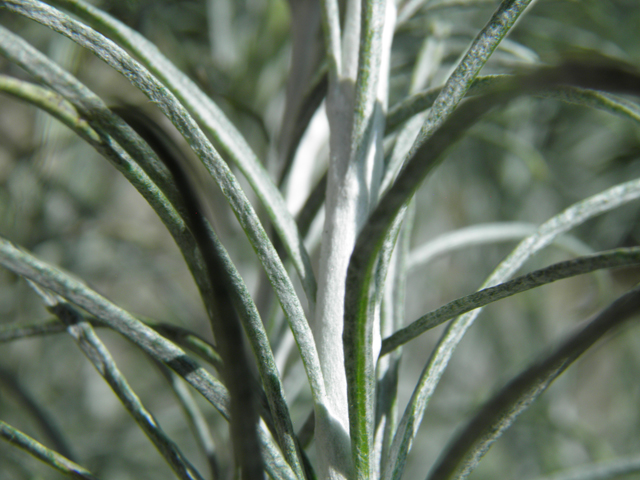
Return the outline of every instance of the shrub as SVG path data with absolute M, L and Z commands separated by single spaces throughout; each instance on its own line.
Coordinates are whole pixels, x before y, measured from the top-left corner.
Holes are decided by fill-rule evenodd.
M 618 417 L 597 417 L 618 435 L 606 440 L 563 412 L 596 409 L 580 395 L 591 381 L 606 390 L 611 380 L 636 393 L 637 334 L 629 329 L 607 361 L 612 372 L 590 374 L 589 360 L 540 407 L 524 414 L 528 422 L 485 464 L 478 464 L 494 442 L 584 352 L 638 313 L 640 293 L 632 275 L 611 277 L 602 270 L 637 266 L 637 165 L 640 75 L 633 64 L 638 48 L 634 5 L 517 0 L 365 1 L 306 0 L 247 2 L 113 3 L 111 14 L 78 0 L 3 0 L 0 52 L 5 59 L 0 90 L 13 100 L 4 100 L 3 202 L 0 262 L 5 268 L 1 341 L 5 343 L 0 380 L 13 401 L 2 399 L 1 437 L 70 477 L 100 478 L 161 478 L 168 473 L 137 435 L 143 432 L 178 478 L 229 477 L 396 479 L 407 469 L 431 479 L 495 476 L 532 477 L 567 467 L 564 478 L 608 478 L 640 470 L 630 438 L 638 421 L 634 401 L 600 397 Z M 598 281 L 572 280 L 515 297 L 471 329 L 486 304 L 586 272 Z M 57 333 L 67 332 L 115 395 L 77 363 L 76 352 Z M 3 449 L 7 470 L 28 478 L 38 467 Z M 535 255 L 554 244 L 565 253 L 550 252 L 520 276 L 511 278 Z M 134 432 L 113 404 L 116 397 L 141 430 Z M 576 330 L 557 319 L 592 316 Z M 480 291 L 446 302 L 481 283 Z M 51 115 L 34 114 L 15 98 Z M 110 161 L 118 176 L 87 148 Z

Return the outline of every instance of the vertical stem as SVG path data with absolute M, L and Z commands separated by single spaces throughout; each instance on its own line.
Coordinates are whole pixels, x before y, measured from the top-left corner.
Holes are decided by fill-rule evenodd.
M 331 75 L 326 107 L 330 126 L 330 164 L 328 173 L 325 228 L 323 234 L 319 272 L 320 279 L 314 332 L 328 395 L 328 411 L 316 416 L 316 442 L 319 460 L 319 474 L 321 478 L 343 478 L 351 475 L 353 461 L 348 457 L 354 444 L 350 439 L 356 417 L 350 419 L 343 339 L 346 272 L 358 232 L 378 199 L 382 162 L 382 141 L 387 94 L 388 61 L 395 19 L 395 2 L 384 0 L 365 1 L 351 0 L 347 4 L 342 51 L 342 64 L 337 70 L 339 74 Z M 368 460 L 355 474 L 369 478 Z M 365 433 L 363 438 L 373 437 Z
M 328 58 L 330 75 L 336 77 L 340 75 L 342 62 L 341 53 L 340 24 L 338 0 L 321 0 L 322 18 L 326 49 Z

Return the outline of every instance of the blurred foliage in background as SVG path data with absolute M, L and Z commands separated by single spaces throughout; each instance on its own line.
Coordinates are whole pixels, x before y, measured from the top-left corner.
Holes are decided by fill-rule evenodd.
M 0 232 L 44 260 L 72 272 L 119 305 L 138 315 L 186 327 L 211 339 L 209 324 L 194 284 L 173 241 L 143 198 L 95 151 L 49 116 L 6 97 L 0 97 Z M 479 123 L 451 153 L 451 157 L 420 190 L 412 246 L 452 230 L 472 224 L 507 220 L 539 224 L 574 202 L 628 179 L 640 177 L 640 126 L 602 112 L 545 99 L 524 98 Z M 289 7 L 285 0 L 137 1 L 100 2 L 99 6 L 142 33 L 218 103 L 273 173 L 279 167 L 270 163 L 283 111 L 290 53 Z M 529 478 L 551 470 L 640 453 L 640 329 L 628 328 L 584 356 L 500 439 L 470 479 Z M 640 279 L 640 271 L 629 270 L 570 279 L 491 305 L 465 338 L 431 403 L 407 467 L 406 478 L 422 478 L 456 427 L 491 393 L 573 325 L 600 309 L 613 292 L 622 292 Z M 24 412 L 20 389 L 39 403 L 70 440 L 70 449 L 103 479 L 164 479 L 172 475 L 107 386 L 66 334 L 0 344 L 0 418 L 38 438 L 39 425 Z M 555 61 L 570 52 L 589 49 L 640 65 L 640 5 L 634 0 L 540 0 L 524 16 L 484 69 L 483 74 L 511 71 L 515 65 Z M 439 85 L 498 4 L 494 0 L 433 1 L 400 28 L 394 41 L 390 85 L 390 106 L 409 93 L 415 64 L 430 55 L 438 58 L 439 67 L 423 75 L 421 89 Z M 513 244 L 472 247 L 447 255 L 410 274 L 407 296 L 407 321 L 476 288 Z M 124 79 L 80 47 L 45 28 L 0 10 L 0 21 L 36 46 L 112 104 L 147 103 Z M 101 335 L 138 395 L 197 466 L 204 466 L 183 414 L 155 364 L 120 337 L 105 330 Z M 640 242 L 640 203 L 636 202 L 590 221 L 573 232 L 585 251 L 636 245 Z M 0 324 L 31 323 L 50 317 L 24 281 L 3 269 L 0 273 Z M 213 186 L 208 194 L 219 233 L 250 288 L 256 286 L 258 263 L 232 215 Z M 400 406 L 401 410 L 441 330 L 436 329 L 404 347 Z M 5 444 L 0 444 L 0 479 L 59 477 L 47 466 Z M 300 393 L 299 367 L 292 361 L 284 384 L 289 396 L 301 395 L 291 409 L 298 430 L 311 406 L 306 385 Z M 218 415 L 206 407 L 218 450 L 228 449 L 227 429 Z M 531 269 L 570 257 L 563 249 L 552 247 L 527 268 Z M 22 71 L 0 59 L 0 70 L 25 79 Z

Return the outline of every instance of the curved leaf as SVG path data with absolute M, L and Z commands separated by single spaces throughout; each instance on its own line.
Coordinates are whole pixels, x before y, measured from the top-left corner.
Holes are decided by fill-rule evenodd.
M 209 363 L 217 370 L 221 364 L 221 360 L 214 346 L 196 334 L 186 329 L 170 324 L 138 319 L 161 335 L 182 348 L 192 351 Z M 58 334 L 66 332 L 66 328 L 56 317 L 52 319 L 30 324 L 25 324 L 18 322 L 0 325 L 0 343 L 38 336 Z M 93 318 L 86 318 L 94 328 L 106 327 L 109 326 Z
M 195 439 L 206 459 L 210 470 L 210 477 L 215 480 L 220 477 L 218 462 L 216 454 L 214 441 L 207 420 L 192 395 L 186 383 L 178 376 L 162 364 L 157 364 L 162 373 L 170 384 L 184 412 L 190 426 L 195 435 Z
M 618 207 L 640 197 L 640 180 L 635 180 L 611 188 L 594 196 L 577 203 L 541 225 L 535 234 L 528 237 L 500 264 L 483 284 L 483 288 L 489 287 L 507 279 L 529 258 L 548 245 L 559 235 L 595 216 Z M 388 478 L 399 478 L 404 466 L 405 461 L 423 417 L 424 411 L 455 349 L 468 329 L 483 309 L 480 308 L 463 315 L 451 323 L 435 348 L 428 363 L 423 371 L 402 418 L 394 439 L 389 466 L 394 471 L 388 473 Z
M 136 55 L 141 61 L 155 76 L 163 81 L 168 89 L 185 105 L 203 127 L 221 146 L 230 159 L 237 165 L 256 193 L 281 239 L 300 277 L 312 311 L 315 301 L 316 283 L 310 261 L 301 236 L 281 194 L 270 179 L 268 174 L 246 141 L 215 103 L 188 77 L 178 69 L 155 46 L 142 35 L 106 13 L 86 3 L 76 0 L 57 0 L 48 2 L 66 9 L 88 22 L 95 27 L 106 31 L 109 35 Z
M 194 361 L 173 343 L 163 337 L 124 310 L 115 305 L 73 277 L 40 261 L 0 236 L 0 264 L 16 274 L 24 277 L 66 299 L 70 302 L 82 308 L 130 340 L 156 360 L 164 364 L 183 378 L 200 393 L 228 420 L 229 416 L 228 404 L 229 399 L 227 390 L 219 381 Z M 298 480 L 261 424 L 258 431 L 262 452 L 265 457 L 265 469 L 275 478 Z
M 105 134 L 99 134 L 80 118 L 74 108 L 59 95 L 28 83 L 2 76 L 0 80 L 0 89 L 43 108 L 61 120 L 101 152 L 106 153 L 149 201 L 163 220 L 181 248 L 201 290 L 209 312 L 215 311 L 215 296 L 210 293 L 214 283 L 202 269 L 193 240 L 185 231 L 185 226 L 172 207 L 149 181 L 123 153 L 107 141 L 102 140 Z M 260 372 L 264 381 L 280 442 L 291 463 L 298 466 L 299 475 L 302 474 L 290 418 L 283 391 L 262 323 L 244 283 L 208 225 L 201 225 L 206 234 L 206 248 L 200 247 L 200 252 L 212 253 L 217 252 L 222 258 L 222 263 L 214 278 L 222 278 L 220 274 L 225 273 L 225 285 L 231 288 L 231 297 L 239 310 L 256 355 L 260 359 L 271 358 L 271 361 L 260 361 Z M 97 97 L 19 39 L 11 44 L 12 36 L 0 28 L 0 48 L 9 58 L 19 59 L 20 63 L 54 86 L 65 92 L 85 111 L 90 111 L 95 118 L 101 111 L 106 118 L 102 121 L 107 124 L 112 114 Z M 137 153 L 136 158 L 147 158 L 145 150 L 134 143 L 127 145 Z M 127 134 L 111 124 L 108 129 L 120 138 Z M 174 185 L 156 176 L 171 192 L 176 190 Z M 177 202 L 183 206 L 183 216 L 194 209 L 188 209 L 183 198 Z M 247 375 L 234 375 L 230 378 L 245 378 Z M 217 315 L 212 318 L 226 318 L 226 315 Z M 96 125 L 97 131 L 102 131 L 100 125 Z M 225 304 L 229 296 L 224 294 Z M 174 192 L 174 196 L 181 196 Z M 217 367 L 222 365 L 219 361 Z
M 16 274 L 24 277 L 41 286 L 54 292 L 90 313 L 130 340 L 155 359 L 163 363 L 180 375 L 206 398 L 224 417 L 228 419 L 228 394 L 225 387 L 214 377 L 196 363 L 182 350 L 121 308 L 115 305 L 73 277 L 40 261 L 0 236 L 0 264 Z
M 625 65 L 614 64 L 598 65 L 565 64 L 558 67 L 547 67 L 536 69 L 531 73 L 512 77 L 507 81 L 501 82 L 499 91 L 486 94 L 485 96 L 471 99 L 457 108 L 437 129 L 437 133 L 431 134 L 413 155 L 396 180 L 385 194 L 359 234 L 350 262 L 347 277 L 348 290 L 345 299 L 345 350 L 354 363 L 347 365 L 349 379 L 363 379 L 373 370 L 372 358 L 367 356 L 365 350 L 355 347 L 367 343 L 361 339 L 357 341 L 352 336 L 365 334 L 368 330 L 366 326 L 372 320 L 366 315 L 370 300 L 369 293 L 375 262 L 384 240 L 397 220 L 403 216 L 407 204 L 423 180 L 444 159 L 444 154 L 463 134 L 475 122 L 494 107 L 523 94 L 546 90 L 560 84 L 576 84 L 589 88 L 609 89 L 634 94 L 640 93 L 640 75 Z M 349 382 L 351 415 L 364 415 L 364 408 L 371 394 L 362 380 L 357 384 Z
M 535 93 L 539 97 L 556 99 L 567 103 L 599 109 L 640 123 L 640 108 L 637 104 L 617 96 L 595 90 L 586 89 L 573 86 L 561 86 L 554 89 Z M 386 117 L 386 134 L 390 133 L 403 123 L 415 115 L 432 107 L 443 87 L 437 87 L 416 94 L 405 99 L 392 107 Z M 479 76 L 474 79 L 466 93 L 467 96 L 475 96 L 485 94 L 498 87 L 503 82 L 507 81 L 513 75 L 501 74 L 497 75 Z
M 289 277 L 276 252 L 254 211 L 229 168 L 194 121 L 175 96 L 143 67 L 135 61 L 121 48 L 101 35 L 58 11 L 40 2 L 32 0 L 13 0 L 5 2 L 7 9 L 37 21 L 70 38 L 91 51 L 122 74 L 158 105 L 179 130 L 219 184 L 247 235 L 268 275 L 293 331 L 311 386 L 315 401 L 322 405 L 325 401 L 325 388 L 313 338 L 301 304 Z
M 486 243 L 503 242 L 522 239 L 536 231 L 537 225 L 529 223 L 513 222 L 500 222 L 474 225 L 443 234 L 426 242 L 422 245 L 412 250 L 408 259 L 408 269 L 414 269 L 447 252 L 464 248 L 473 245 L 477 245 Z
M 254 432 L 257 422 L 257 403 L 256 390 L 247 379 L 252 377 L 252 371 L 244 354 L 244 344 L 240 327 L 241 323 L 248 337 L 267 396 L 268 401 L 275 424 L 278 442 L 286 458 L 299 477 L 303 477 L 302 467 L 289 412 L 279 375 L 264 326 L 253 301 L 243 282 L 237 280 L 238 274 L 226 252 L 220 245 L 206 217 L 198 213 L 204 211 L 195 189 L 177 158 L 159 152 L 165 148 L 158 144 L 155 148 L 173 176 L 177 188 L 181 193 L 186 208 L 184 218 L 200 250 L 209 278 L 211 297 L 208 303 L 208 312 L 220 353 L 223 358 L 222 371 L 226 379 L 225 383 L 232 396 L 232 407 L 235 411 L 231 418 L 239 422 L 236 433 L 242 437 L 234 440 L 235 447 L 245 451 L 241 458 L 250 464 L 245 465 L 244 471 L 255 468 L 256 476 L 262 470 L 262 466 L 250 465 L 253 458 L 257 459 Z M 123 112 L 123 118 L 145 138 L 152 137 L 154 143 L 163 144 L 153 131 L 155 127 L 145 119 L 138 118 L 135 112 Z M 237 283 L 244 288 L 234 287 Z
M 403 191 L 401 202 L 396 202 L 395 188 L 406 176 L 402 174 L 380 200 L 376 209 L 359 232 L 348 266 L 344 304 L 344 329 L 343 338 L 352 444 L 354 459 L 363 459 L 363 465 L 368 462 L 373 442 L 373 432 L 363 424 L 360 429 L 358 422 L 373 423 L 374 373 L 372 326 L 373 320 L 368 314 L 372 300 L 370 296 L 375 262 L 383 244 L 393 228 L 401 223 L 407 204 L 415 189 L 410 193 L 400 186 Z M 473 42 L 471 46 L 445 84 L 429 112 L 416 140 L 405 158 L 410 159 L 419 152 L 427 151 L 436 158 L 455 141 L 464 128 L 459 129 L 458 120 L 446 122 L 459 103 L 489 57 L 531 0 L 505 0 Z M 376 214 L 388 208 L 383 227 L 378 230 L 376 226 Z M 416 175 L 414 187 L 426 176 L 427 168 L 422 175 L 407 171 L 403 173 Z M 428 140 L 433 140 L 440 145 L 432 151 Z M 368 466 L 365 471 L 357 470 L 357 474 L 370 476 Z M 457 133 L 447 134 L 447 127 L 452 125 Z M 479 112 L 472 112 L 471 118 L 477 119 Z M 431 136 L 437 129 L 438 136 Z
M 43 109 L 60 120 L 110 161 L 141 194 L 158 215 L 173 237 L 181 251 L 201 292 L 208 292 L 209 288 L 207 274 L 203 267 L 197 246 L 179 212 L 184 212 L 184 205 L 168 173 L 155 153 L 122 119 L 112 113 L 100 99 L 74 77 L 63 70 L 21 38 L 0 26 L 0 53 L 24 69 L 45 85 L 58 92 L 57 94 L 19 80 L 1 76 L 0 89 Z M 241 291 L 243 283 L 237 274 L 234 286 Z M 206 304 L 211 296 L 205 293 L 201 296 Z
M 604 335 L 617 328 L 640 311 L 640 287 L 637 287 L 615 301 L 584 327 L 564 340 L 560 345 L 534 363 L 511 381 L 483 406 L 457 436 L 441 456 L 427 478 L 429 480 L 463 479 L 475 468 L 483 455 L 487 452 L 491 445 L 534 400 L 547 389 L 551 382 L 561 374 L 581 355 Z
M 516 294 L 563 279 L 603 269 L 631 266 L 640 264 L 640 247 L 613 250 L 557 263 L 545 268 L 532 272 L 496 286 L 487 288 L 453 301 L 421 317 L 382 341 L 380 356 L 384 355 L 415 338 L 426 331 L 462 314 Z
M 424 142 L 430 137 L 455 109 L 466 94 L 485 63 L 520 16 L 533 0 L 503 0 L 484 28 L 480 31 L 459 63 L 448 78 L 434 102 L 408 157 L 411 158 Z
M 68 442 L 54 420 L 42 406 L 36 398 L 26 390 L 18 379 L 18 375 L 0 368 L 0 384 L 5 392 L 10 392 L 18 401 L 20 405 L 32 418 L 46 437 L 55 450 L 63 456 L 72 461 L 76 460 L 75 459 Z

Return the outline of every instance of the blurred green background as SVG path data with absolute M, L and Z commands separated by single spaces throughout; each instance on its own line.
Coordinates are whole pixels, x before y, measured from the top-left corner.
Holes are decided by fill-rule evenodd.
M 0 95 L 0 233 L 41 258 L 75 274 L 117 304 L 139 315 L 184 326 L 211 340 L 209 324 L 192 280 L 174 243 L 145 201 L 105 160 L 55 120 L 29 106 Z M 640 176 L 640 125 L 607 113 L 538 98 L 517 100 L 477 125 L 419 191 L 412 245 L 416 247 L 446 232 L 478 223 L 505 221 L 541 223 L 573 203 L 616 184 Z M 99 6 L 144 34 L 219 104 L 265 163 L 271 161 L 280 130 L 291 50 L 289 4 L 284 0 L 139 1 L 103 2 Z M 632 325 L 588 352 L 497 442 L 470 479 L 527 479 L 559 469 L 640 453 L 640 329 Z M 640 271 L 630 270 L 573 278 L 489 306 L 460 345 L 429 407 L 405 474 L 407 479 L 423 478 L 455 430 L 492 393 L 539 354 L 640 279 Z M 103 479 L 172 479 L 170 471 L 69 336 L 62 334 L 0 344 L 0 418 L 40 440 L 44 437 L 11 384 L 17 381 L 64 433 L 79 462 Z M 532 62 L 553 62 L 576 50 L 594 51 L 640 65 L 640 4 L 635 0 L 540 0 L 528 11 L 484 69 L 483 74 L 509 71 Z M 411 88 L 416 63 L 428 48 L 438 60 L 422 80 L 422 87 L 438 86 L 489 18 L 499 1 L 434 1 L 398 29 L 394 42 L 390 86 L 390 105 L 406 97 Z M 442 257 L 409 273 L 406 309 L 407 323 L 450 300 L 473 291 L 514 246 L 515 242 L 464 249 Z M 157 367 L 119 336 L 101 329 L 99 333 L 138 395 L 193 463 L 207 471 L 181 410 Z M 95 57 L 45 28 L 0 10 L 0 23 L 23 36 L 109 102 L 147 104 L 142 95 Z M 590 221 L 570 234 L 594 251 L 638 244 L 640 203 L 636 202 Z M 0 324 L 31 323 L 49 318 L 37 296 L 16 276 L 0 269 Z M 260 267 L 233 216 L 215 191 L 209 192 L 217 229 L 250 288 L 256 288 Z M 400 414 L 442 329 L 436 329 L 405 346 L 401 374 Z M 0 479 L 58 478 L 57 473 L 6 443 L 0 443 Z M 210 423 L 221 459 L 229 458 L 226 426 L 217 413 L 198 398 Z M 551 246 L 527 265 L 530 270 L 571 257 L 565 250 Z M 298 429 L 311 408 L 308 393 L 303 389 L 291 411 Z M 300 370 L 291 364 L 286 385 L 293 399 Z M 0 57 L 0 72 L 28 79 L 24 73 Z

